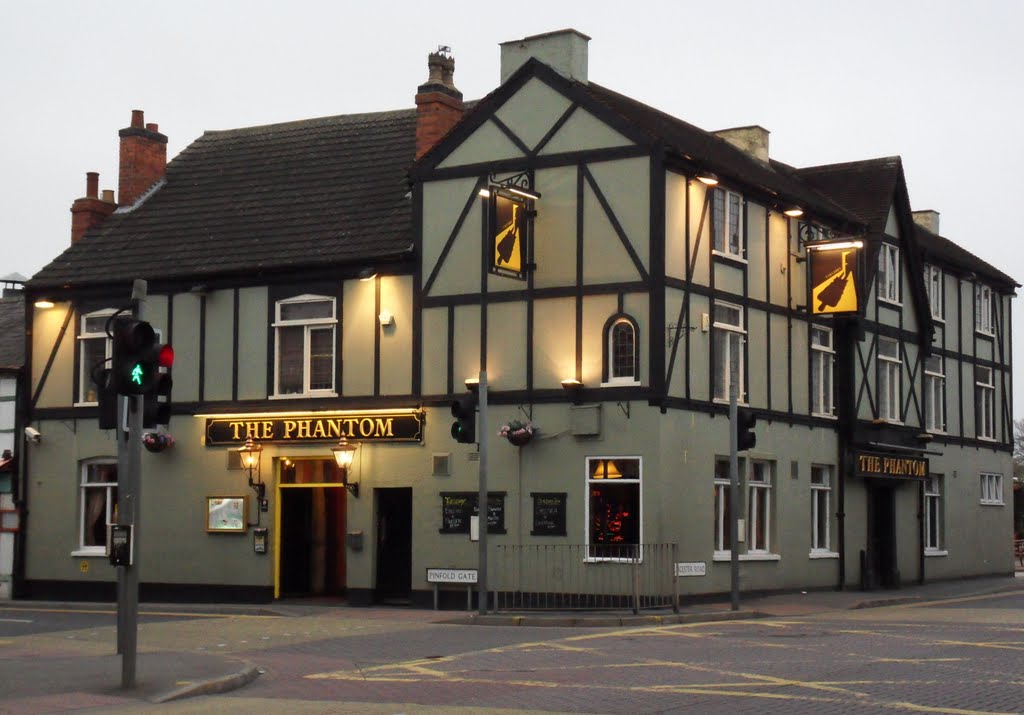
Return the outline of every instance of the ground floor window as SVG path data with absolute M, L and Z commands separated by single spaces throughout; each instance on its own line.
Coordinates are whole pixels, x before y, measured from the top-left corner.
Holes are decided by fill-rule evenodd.
M 811 552 L 831 552 L 829 521 L 831 489 L 831 467 L 814 464 L 811 468 Z
M 80 497 L 80 540 L 79 549 L 84 552 L 105 553 L 107 542 L 107 528 L 115 519 L 117 504 L 117 460 L 91 460 L 81 464 Z
M 725 459 L 719 459 L 715 461 L 714 478 L 714 547 L 717 552 L 728 552 L 732 549 L 730 526 L 731 514 L 729 461 Z
M 770 551 L 771 508 L 771 465 L 767 462 L 754 462 L 748 483 L 747 525 L 748 529 L 748 553 L 766 553 Z
M 925 507 L 924 511 L 925 523 L 925 551 L 938 551 L 942 550 L 941 528 L 942 522 L 941 517 L 942 511 L 941 496 L 941 477 L 934 475 L 930 475 L 925 482 L 924 491 Z
M 587 487 L 588 491 L 586 535 L 589 559 L 627 559 L 635 557 L 641 534 L 641 459 L 637 457 L 591 457 L 586 460 Z
M 991 473 L 981 473 L 981 503 L 989 505 L 1003 505 L 1002 480 L 1002 475 Z

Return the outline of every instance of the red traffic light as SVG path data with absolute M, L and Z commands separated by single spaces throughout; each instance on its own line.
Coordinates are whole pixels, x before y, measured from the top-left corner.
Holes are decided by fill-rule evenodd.
M 157 363 L 159 367 L 170 368 L 172 367 L 174 359 L 174 352 L 173 347 L 169 344 L 164 344 L 160 346 L 157 358 Z

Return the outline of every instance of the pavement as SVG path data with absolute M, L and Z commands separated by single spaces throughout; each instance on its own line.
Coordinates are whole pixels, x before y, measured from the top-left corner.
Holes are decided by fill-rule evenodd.
M 116 633 L 111 624 L 115 604 L 5 601 L 0 602 L 0 622 L 28 623 L 39 610 L 59 614 L 104 614 L 102 625 L 82 629 L 39 632 L 26 625 L 26 634 L 0 637 L 0 715 L 70 711 L 89 708 L 116 708 L 135 703 L 162 703 L 195 696 L 215 694 L 241 688 L 261 675 L 258 664 L 225 654 L 196 648 L 185 627 L 140 630 L 134 689 L 121 689 L 123 660 L 116 652 Z M 963 598 L 1024 588 L 1024 569 L 1015 575 L 928 583 L 889 591 L 800 591 L 762 595 L 741 594 L 739 610 L 733 610 L 727 594 L 718 600 L 685 602 L 676 614 L 671 609 L 640 613 L 506 613 L 481 615 L 476 613 L 398 608 L 355 608 L 339 602 L 281 601 L 263 606 L 219 604 L 141 604 L 140 619 L 209 620 L 211 630 L 231 615 L 232 636 L 249 637 L 256 644 L 266 631 L 267 618 L 296 624 L 289 636 L 314 642 L 325 634 L 300 625 L 305 617 L 329 615 L 384 628 L 405 624 L 470 624 L 485 627 L 556 626 L 589 627 L 626 627 L 766 617 L 794 617 L 826 612 Z

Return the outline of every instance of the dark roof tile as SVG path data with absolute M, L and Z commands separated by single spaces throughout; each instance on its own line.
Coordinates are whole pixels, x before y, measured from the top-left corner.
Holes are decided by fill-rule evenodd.
M 133 211 L 120 210 L 32 277 L 30 287 L 101 284 L 140 278 L 155 279 L 198 278 L 263 269 L 300 268 L 404 256 L 413 242 L 406 170 L 415 155 L 415 109 L 341 116 L 232 130 L 206 132 L 168 164 L 166 183 Z
M 24 363 L 25 333 L 24 324 L 25 315 L 24 308 L 24 297 L 20 295 L 0 298 L 0 369 L 17 369 L 22 367 Z

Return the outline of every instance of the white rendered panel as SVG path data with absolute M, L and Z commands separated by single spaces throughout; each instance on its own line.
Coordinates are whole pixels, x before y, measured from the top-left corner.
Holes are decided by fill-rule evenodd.
M 541 155 L 550 155 L 560 153 L 628 146 L 634 144 L 630 140 L 585 110 L 579 108 L 569 119 L 542 150 Z
M 527 146 L 533 150 L 571 104 L 569 100 L 541 81 L 533 78 L 501 107 L 494 113 Z

